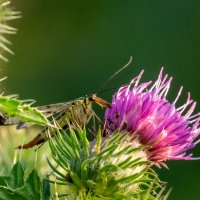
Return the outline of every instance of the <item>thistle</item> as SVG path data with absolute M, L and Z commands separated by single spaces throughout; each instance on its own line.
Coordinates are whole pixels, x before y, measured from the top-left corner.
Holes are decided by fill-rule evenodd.
M 132 139 L 139 142 L 139 144 L 144 146 L 148 159 L 152 161 L 158 166 L 162 165 L 167 167 L 164 161 L 169 160 L 187 160 L 200 159 L 198 158 L 193 158 L 191 154 L 187 154 L 187 151 L 195 147 L 195 145 L 199 143 L 200 127 L 199 128 L 200 113 L 193 114 L 196 104 L 190 97 L 190 92 L 188 95 L 186 103 L 179 107 L 175 106 L 181 94 L 183 87 L 181 87 L 175 100 L 170 104 L 166 97 L 171 85 L 172 77 L 168 78 L 168 74 L 163 77 L 163 68 L 162 68 L 157 80 L 153 85 L 151 81 L 139 84 L 143 71 L 129 83 L 131 84 L 122 87 L 114 94 L 111 107 L 107 108 L 105 116 L 106 123 L 106 127 L 109 131 L 111 133 L 117 129 L 128 132 Z
M 48 162 L 54 173 L 54 179 L 51 178 L 52 182 L 56 182 L 57 187 L 60 185 L 65 188 L 63 193 L 59 192 L 58 198 L 64 197 L 68 199 L 84 200 L 105 199 L 111 200 L 118 199 L 162 199 L 157 191 L 161 187 L 161 183 L 153 170 L 149 168 L 150 162 L 146 157 L 141 146 L 135 145 L 129 141 L 128 134 L 116 131 L 111 137 L 102 138 L 100 129 L 97 136 L 97 137 L 94 141 L 89 142 L 86 136 L 86 130 L 79 129 L 75 131 L 71 129 L 68 134 L 58 131 L 57 135 L 54 140 L 50 140 L 50 146 L 54 162 L 54 164 L 48 160 Z

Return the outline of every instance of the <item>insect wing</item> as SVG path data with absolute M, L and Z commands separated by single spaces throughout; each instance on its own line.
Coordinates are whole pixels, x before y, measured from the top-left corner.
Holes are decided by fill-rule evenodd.
M 0 119 L 0 126 L 8 126 L 15 125 L 20 123 L 20 119 L 16 117 L 9 117 L 6 113 L 2 114 L 1 112 Z
M 42 112 L 45 116 L 45 117 L 49 118 L 51 117 L 56 118 L 57 118 L 57 116 L 61 115 L 59 114 L 65 112 L 65 110 L 66 110 L 72 105 L 73 101 L 69 102 L 67 102 L 52 104 L 41 106 L 36 107 L 38 110 Z M 19 121 L 17 126 L 17 129 L 20 129 L 29 127 L 33 125 L 35 124 L 33 124 L 27 123 Z
M 53 117 L 51 116 L 55 117 L 61 113 L 63 112 L 70 107 L 73 102 L 74 101 L 69 102 L 66 102 L 53 104 L 41 106 L 35 107 L 40 111 L 48 118 Z M 17 129 L 20 129 L 29 127 L 33 125 L 34 124 L 30 123 L 22 122 L 20 118 L 15 116 L 13 117 L 9 117 L 6 113 L 2 112 L 0 114 L 0 126 L 6 126 L 17 125 Z
M 39 106 L 36 108 L 40 111 L 48 118 L 57 114 L 67 109 L 72 105 L 73 101 L 69 101 L 71 102 L 67 102 L 52 104 L 41 106 Z

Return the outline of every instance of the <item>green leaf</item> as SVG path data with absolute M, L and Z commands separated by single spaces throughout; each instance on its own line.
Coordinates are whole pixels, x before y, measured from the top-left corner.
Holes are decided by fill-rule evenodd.
M 41 180 L 37 173 L 38 172 L 34 169 L 30 174 L 25 182 L 24 186 L 15 191 L 15 193 L 19 195 L 19 194 L 26 199 L 31 200 L 37 200 L 35 199 L 42 200 L 49 200 L 50 198 L 50 190 L 49 183 L 46 182 L 48 181 Z
M 8 114 L 9 116 L 13 116 L 17 113 L 19 105 L 20 105 L 20 101 L 18 100 L 6 97 L 0 96 L 0 110 L 2 110 Z
M 11 185 L 12 188 L 18 188 L 23 186 L 24 182 L 23 178 L 24 176 L 24 170 L 21 164 L 21 162 L 17 162 L 13 167 L 10 173 Z
M 0 179 L 0 186 L 7 186 L 7 180 L 10 178 L 7 176 L 1 176 Z
M 35 169 L 31 172 L 26 180 L 24 180 L 24 170 L 20 162 L 17 162 L 13 167 L 10 172 L 11 173 L 7 176 L 1 176 L 0 179 L 0 200 L 14 200 L 12 199 L 19 200 L 37 200 L 35 199 L 42 200 L 50 200 L 50 188 L 49 184 L 50 183 L 45 180 L 41 180 L 37 173 Z
M 49 124 L 47 119 L 46 118 L 37 108 L 33 108 L 28 105 L 21 105 L 23 106 L 19 106 L 19 108 L 17 112 L 16 111 L 16 116 L 20 116 L 19 117 L 22 121 L 27 122 L 36 123 L 34 124 L 45 126 Z
M 15 189 L 23 186 L 24 182 L 23 178 L 24 176 L 24 171 L 22 166 L 20 162 L 17 162 L 12 168 L 10 172 L 9 176 L 1 176 L 0 179 L 0 186 L 4 186 L 9 187 L 13 189 Z
M 42 196 L 41 200 L 50 200 L 50 182 L 46 180 L 43 180 L 42 183 L 43 187 L 42 188 Z
M 24 122 L 28 122 L 43 126 L 51 125 L 47 119 L 42 113 L 41 111 L 34 107 L 32 107 L 28 104 L 22 104 L 22 102 L 21 101 L 16 99 L 12 96 L 0 96 L 0 110 L 4 112 L 10 117 L 16 117 L 20 120 Z
M 30 174 L 26 181 L 25 185 L 26 191 L 29 196 L 29 199 L 31 200 L 31 199 L 35 200 L 36 199 L 40 199 L 40 192 L 42 188 L 41 189 L 41 185 L 42 187 L 40 179 L 35 169 L 30 173 Z
M 16 196 L 14 196 L 12 190 L 9 188 L 4 186 L 0 186 L 0 199 L 3 200 L 13 200 L 14 197 L 15 200 L 20 199 Z M 19 200 L 24 200 L 26 199 L 22 199 L 22 198 Z

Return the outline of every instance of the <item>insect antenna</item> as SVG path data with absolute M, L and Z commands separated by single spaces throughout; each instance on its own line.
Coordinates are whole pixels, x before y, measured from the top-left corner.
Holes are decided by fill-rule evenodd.
M 98 92 L 94 95 L 104 94 L 103 93 L 114 90 L 120 88 L 118 87 L 113 87 L 111 88 L 109 88 Z
M 126 64 L 118 70 L 107 79 L 104 83 L 99 90 L 100 91 L 102 91 L 103 88 L 116 76 L 121 72 L 128 67 L 129 67 L 132 62 L 133 59 L 132 56 L 131 56 L 127 64 Z M 109 88 L 108 90 L 104 90 L 104 92 L 107 91 L 111 90 Z M 101 93 L 103 92 L 97 92 L 97 94 Z

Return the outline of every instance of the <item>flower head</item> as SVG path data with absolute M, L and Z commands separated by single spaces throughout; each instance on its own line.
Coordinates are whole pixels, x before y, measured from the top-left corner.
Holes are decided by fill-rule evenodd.
M 179 107 L 176 107 L 176 103 L 181 95 L 182 87 L 181 87 L 175 100 L 171 103 L 166 99 L 167 94 L 169 90 L 172 78 L 167 75 L 163 76 L 163 68 L 162 68 L 157 80 L 153 85 L 151 81 L 139 84 L 143 71 L 129 83 L 131 84 L 122 87 L 114 94 L 112 102 L 111 108 L 107 108 L 105 116 L 106 122 L 106 126 L 108 130 L 113 131 L 117 129 L 126 130 L 146 148 L 149 160 L 153 161 L 158 164 L 164 164 L 163 161 L 168 160 L 187 160 L 198 159 L 196 158 L 192 158 L 192 154 L 187 155 L 187 151 L 191 149 L 199 142 L 198 138 L 200 134 L 200 129 L 199 125 L 200 117 L 200 113 L 192 114 L 195 108 L 196 104 L 190 97 L 190 92 L 188 95 L 186 103 Z

